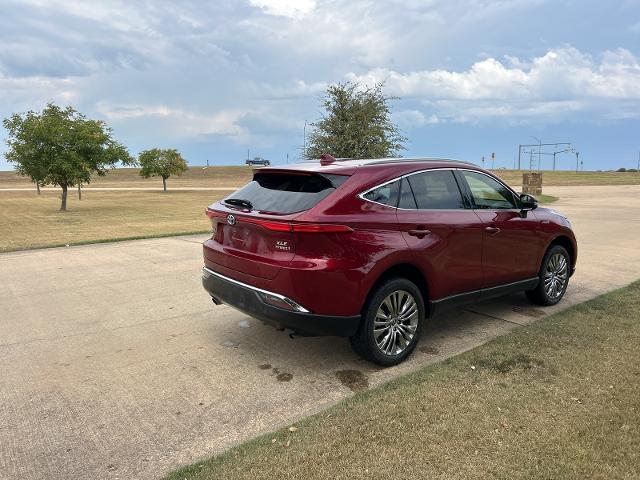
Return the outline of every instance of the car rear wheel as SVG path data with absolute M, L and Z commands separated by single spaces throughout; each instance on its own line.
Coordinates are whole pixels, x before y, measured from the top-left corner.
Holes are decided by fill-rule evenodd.
M 559 245 L 554 245 L 548 250 L 543 259 L 539 275 L 539 280 L 538 285 L 535 289 L 526 292 L 528 298 L 535 303 L 546 306 L 557 304 L 563 297 L 565 293 L 569 282 L 570 262 L 570 257 L 566 249 Z
M 372 293 L 364 309 L 362 321 L 359 329 L 355 336 L 351 337 L 351 344 L 355 351 L 364 358 L 368 360 L 383 366 L 391 366 L 402 362 L 413 350 L 417 344 L 425 316 L 424 302 L 420 291 L 415 284 L 405 278 L 391 278 L 378 286 Z

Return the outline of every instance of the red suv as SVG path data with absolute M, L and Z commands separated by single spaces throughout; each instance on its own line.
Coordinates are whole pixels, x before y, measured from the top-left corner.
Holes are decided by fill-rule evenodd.
M 253 181 L 206 210 L 212 222 L 213 236 L 204 243 L 203 285 L 216 304 L 225 303 L 253 317 L 296 334 L 349 336 L 354 349 L 365 358 L 385 366 L 399 363 L 414 350 L 426 318 L 450 306 L 522 290 L 532 301 L 542 305 L 553 305 L 562 299 L 576 264 L 577 244 L 568 218 L 550 209 L 538 207 L 534 197 L 518 194 L 493 174 L 466 162 L 435 159 L 338 160 L 326 155 L 322 159 L 293 165 L 255 169 Z

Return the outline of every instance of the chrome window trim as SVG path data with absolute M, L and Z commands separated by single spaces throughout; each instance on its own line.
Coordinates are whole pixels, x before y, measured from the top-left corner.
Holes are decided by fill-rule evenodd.
M 207 267 L 203 267 L 203 277 L 207 278 L 212 275 L 239 286 L 253 291 L 259 294 L 271 296 L 276 298 L 286 303 L 300 313 L 311 313 L 310 311 L 296 302 L 285 296 L 249 285 L 216 272 Z
M 394 179 L 393 179 L 377 185 L 357 195 L 357 197 L 365 201 L 370 203 L 379 205 L 390 208 L 399 208 L 389 205 L 375 201 L 364 198 L 364 196 L 372 191 L 400 180 L 404 177 L 399 177 Z
M 375 204 L 398 210 L 409 211 L 449 211 L 472 210 L 488 210 L 475 208 L 467 209 L 468 208 L 458 209 L 406 209 L 395 206 L 395 207 L 385 204 L 364 198 L 364 195 L 376 189 L 396 181 L 400 181 L 405 178 L 415 175 L 423 173 L 442 170 L 453 171 L 466 171 L 475 172 L 486 176 L 498 182 L 513 194 L 515 200 L 520 197 L 515 191 L 500 179 L 481 171 L 469 168 L 453 167 L 439 167 L 435 168 L 430 168 L 408 173 L 384 182 L 368 189 L 357 195 L 357 197 L 364 201 Z M 510 209 L 494 209 L 497 210 L 519 210 L 515 207 Z M 461 190 L 460 194 L 464 196 L 464 194 Z

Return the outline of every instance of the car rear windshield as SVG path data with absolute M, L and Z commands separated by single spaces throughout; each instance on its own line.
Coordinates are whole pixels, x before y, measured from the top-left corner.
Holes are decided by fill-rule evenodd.
M 275 173 L 261 172 L 254 174 L 254 180 L 222 201 L 234 201 L 242 200 L 250 203 L 252 210 L 268 213 L 281 214 L 287 214 L 299 212 L 310 209 L 330 194 L 349 177 L 345 175 L 325 174 Z

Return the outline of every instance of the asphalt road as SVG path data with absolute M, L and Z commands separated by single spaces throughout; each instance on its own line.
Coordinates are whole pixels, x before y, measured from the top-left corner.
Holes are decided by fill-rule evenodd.
M 352 353 L 345 338 L 291 338 L 226 306 L 214 307 L 200 285 L 201 237 L 180 237 L 0 254 L 0 479 L 156 478 L 179 466 L 219 452 L 236 443 L 287 424 L 322 409 L 352 394 L 354 389 L 375 386 L 394 377 L 471 348 L 555 311 L 640 279 L 640 186 L 612 187 L 549 187 L 544 192 L 562 197 L 554 207 L 570 215 L 576 229 L 580 248 L 578 268 L 562 304 L 552 308 L 533 307 L 522 294 L 470 306 L 434 320 L 412 358 L 401 366 L 383 370 L 366 363 Z

